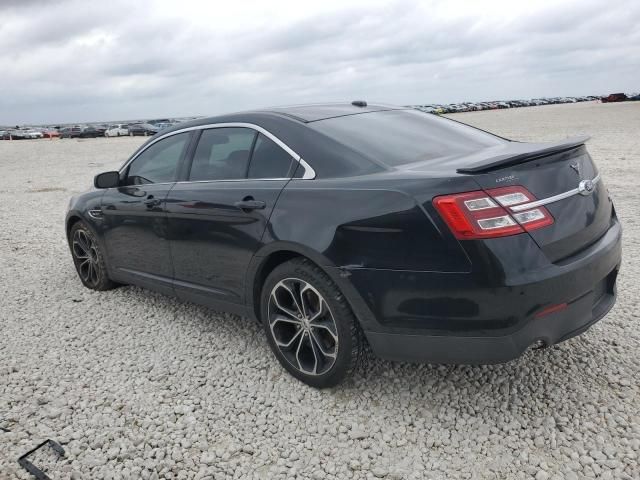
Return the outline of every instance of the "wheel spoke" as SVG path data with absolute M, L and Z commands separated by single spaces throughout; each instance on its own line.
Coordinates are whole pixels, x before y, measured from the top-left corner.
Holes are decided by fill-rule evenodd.
M 84 244 L 78 240 L 74 239 L 73 243 L 73 247 L 74 253 L 78 258 L 87 257 L 89 254 L 88 250 L 86 249 Z
M 294 319 L 298 319 L 301 314 L 302 316 L 302 311 L 299 306 L 294 294 L 292 290 L 282 282 L 276 286 L 271 294 L 271 297 L 277 308 L 290 317 Z M 290 298 L 296 310 L 292 310 L 292 309 L 283 305 L 279 298 L 278 293 L 280 289 L 285 290 Z
M 319 297 L 319 307 L 317 311 L 312 314 L 309 318 L 310 323 L 311 322 L 315 322 L 315 321 L 320 319 L 328 310 L 326 303 L 322 297 Z
M 282 316 L 277 316 L 270 324 L 272 335 L 276 343 L 279 347 L 287 349 L 290 348 L 298 336 L 303 332 L 300 320 L 290 318 Z M 288 340 L 282 338 L 287 331 L 287 329 L 276 329 L 278 323 L 284 323 L 289 326 L 293 325 L 294 332 Z M 277 334 L 276 330 L 277 330 L 281 333 Z
M 100 273 L 99 266 L 98 264 L 94 262 L 92 266 L 93 270 L 93 278 L 95 283 L 97 284 L 99 280 Z
M 298 365 L 298 367 L 302 372 L 312 374 L 316 374 L 318 365 L 317 357 L 308 333 L 306 331 L 301 335 L 296 352 L 296 358 Z M 301 361 L 301 353 L 304 353 L 303 346 L 305 346 L 305 343 L 307 343 L 307 349 L 311 350 L 314 361 L 313 364 L 313 368 L 310 370 L 304 367 Z
M 300 304 L 302 309 L 302 313 L 305 318 L 310 319 L 314 314 L 310 300 L 311 295 L 315 296 L 318 302 L 320 302 L 319 297 L 314 290 L 310 285 L 306 284 L 300 290 L 300 295 L 299 293 L 300 300 Z
M 294 324 L 299 326 L 302 323 L 301 320 L 294 317 L 277 316 L 272 322 L 272 324 L 274 324 L 278 322 L 284 322 Z
M 319 364 L 319 356 L 315 346 L 310 332 L 309 331 L 308 336 L 309 345 L 313 354 L 314 360 L 314 364 L 313 371 L 312 373 L 316 374 L 318 370 Z
M 295 306 L 297 314 L 304 316 L 304 311 L 301 305 L 299 297 L 297 296 L 295 292 L 295 288 L 293 289 L 291 288 L 283 282 L 282 283 L 282 288 L 289 292 Z
M 89 271 L 91 263 L 91 259 L 85 259 L 80 265 L 79 263 L 78 270 L 80 275 L 83 280 L 88 281 L 89 275 Z
M 91 245 L 91 243 L 87 236 L 83 231 L 79 230 L 76 233 L 76 239 L 78 243 L 84 251 L 88 253 L 90 249 Z
M 311 331 L 311 337 L 313 341 L 313 342 L 323 356 L 335 359 L 337 355 L 337 352 L 335 351 L 335 347 L 337 344 L 337 337 L 336 339 L 336 343 L 334 343 L 334 350 L 333 352 L 326 350 L 326 348 L 321 344 L 324 342 L 321 342 L 316 333 L 312 330 Z
M 333 322 L 329 323 L 328 322 L 320 323 L 317 322 L 311 325 L 312 330 L 315 329 L 319 329 L 328 332 L 335 342 L 337 343 L 338 340 L 337 333 L 335 330 L 335 326 Z
M 92 261 L 90 261 L 89 264 L 88 275 L 88 279 L 86 280 L 93 282 L 94 280 L 94 265 Z
M 87 259 L 90 257 L 89 256 L 88 252 L 84 251 L 79 243 L 75 242 L 73 242 L 73 250 L 74 256 L 78 259 Z

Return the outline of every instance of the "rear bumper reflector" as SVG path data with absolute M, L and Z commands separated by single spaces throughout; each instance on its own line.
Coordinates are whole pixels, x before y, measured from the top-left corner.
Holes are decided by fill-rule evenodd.
M 553 305 L 546 308 L 538 312 L 535 316 L 535 318 L 538 318 L 552 314 L 565 309 L 568 307 L 567 303 L 560 303 L 562 304 Z

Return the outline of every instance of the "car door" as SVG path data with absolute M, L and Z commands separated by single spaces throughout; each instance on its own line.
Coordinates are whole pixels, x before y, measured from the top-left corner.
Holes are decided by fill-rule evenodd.
M 186 181 L 176 183 L 169 195 L 167 204 L 176 293 L 183 298 L 232 310 L 231 304 L 240 305 L 244 303 L 244 284 L 246 271 L 252 257 L 261 244 L 262 238 L 279 195 L 291 176 L 294 161 L 293 157 L 266 135 L 245 127 L 208 128 L 202 131 L 195 149 Z
M 104 238 L 109 260 L 109 266 L 114 279 L 141 285 L 172 293 L 173 268 L 167 230 L 166 199 L 168 193 L 175 182 L 184 159 L 192 136 L 191 131 L 166 137 L 152 144 L 133 159 L 121 173 L 122 187 L 107 189 L 102 199 L 102 211 L 104 222 Z

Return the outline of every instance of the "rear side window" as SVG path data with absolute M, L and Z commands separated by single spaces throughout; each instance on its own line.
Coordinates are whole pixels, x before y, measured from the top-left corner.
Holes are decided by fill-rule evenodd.
M 291 166 L 294 159 L 287 152 L 274 142 L 263 134 L 259 134 L 256 141 L 248 173 L 248 178 L 257 179 L 289 178 Z
M 173 135 L 155 143 L 148 148 L 135 159 L 128 168 L 127 175 L 126 184 L 129 185 L 172 182 L 176 180 L 176 173 L 179 162 L 184 154 L 190 138 L 190 132 Z
M 395 166 L 449 156 L 470 153 L 482 148 L 500 145 L 505 141 L 498 137 L 466 125 L 440 118 L 430 114 L 414 110 L 391 110 L 331 118 L 310 123 L 309 126 L 342 144 L 350 147 L 368 158 L 391 166 Z
M 189 177 L 190 181 L 224 180 L 245 179 L 249 163 L 250 153 L 256 134 L 254 130 L 247 128 L 234 128 L 220 128 L 204 130 L 201 135 L 194 156 Z

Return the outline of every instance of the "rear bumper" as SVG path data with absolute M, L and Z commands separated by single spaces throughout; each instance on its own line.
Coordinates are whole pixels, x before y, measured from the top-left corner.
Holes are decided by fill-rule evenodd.
M 445 274 L 434 272 L 408 272 L 361 269 L 351 271 L 349 281 L 360 298 L 354 304 L 367 338 L 375 354 L 389 360 L 479 364 L 505 362 L 518 357 L 533 344 L 553 345 L 583 332 L 607 314 L 616 301 L 616 281 L 621 259 L 621 227 L 616 220 L 606 234 L 594 244 L 567 262 L 555 265 L 542 258 L 531 260 L 531 255 L 542 255 L 537 247 L 527 248 L 528 236 L 521 235 L 505 241 L 524 242 L 518 245 L 529 266 L 537 263 L 539 268 L 515 268 L 484 276 L 471 273 Z M 566 303 L 566 308 L 544 315 L 540 312 L 551 306 Z M 505 242 L 497 247 L 504 248 Z
M 606 315 L 615 303 L 616 296 L 615 291 L 604 295 L 594 304 L 593 294 L 589 294 L 570 305 L 564 310 L 527 323 L 524 328 L 512 334 L 498 337 L 486 336 L 434 336 L 368 332 L 367 337 L 374 352 L 383 359 L 403 361 L 428 361 L 436 363 L 481 364 L 503 363 L 515 359 L 531 346 L 539 342 L 546 346 L 559 343 L 582 333 Z

